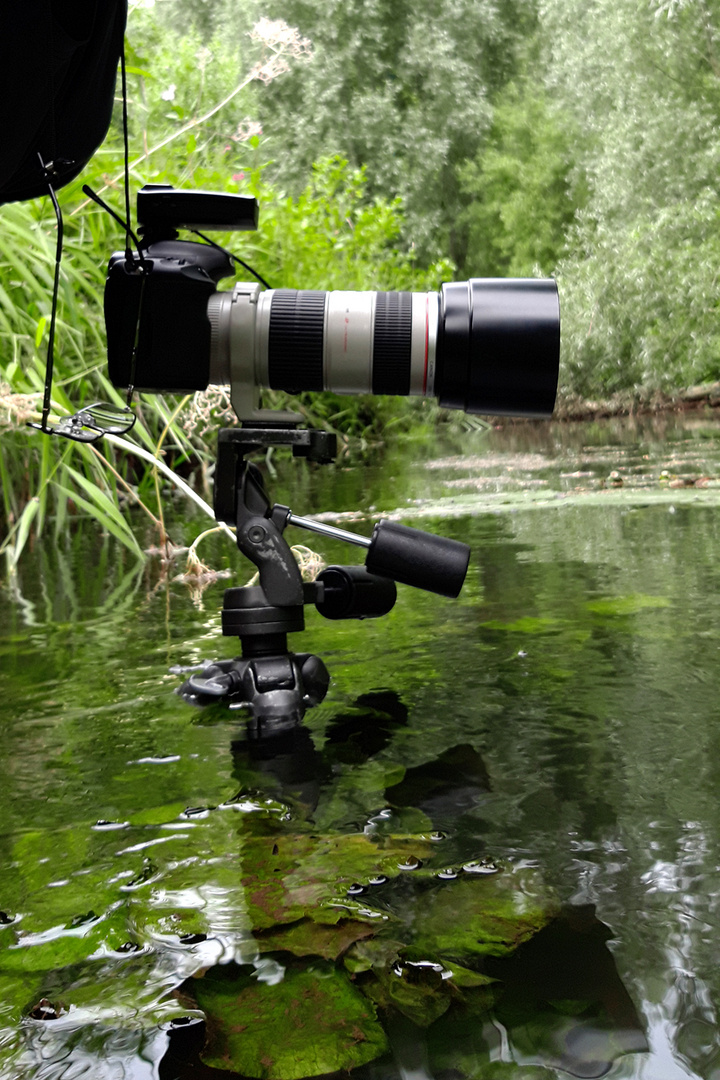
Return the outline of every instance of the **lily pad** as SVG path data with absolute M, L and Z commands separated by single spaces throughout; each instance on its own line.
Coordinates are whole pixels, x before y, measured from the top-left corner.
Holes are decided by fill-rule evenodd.
M 373 1005 L 354 986 L 346 974 L 339 969 L 322 967 L 288 969 L 280 982 L 274 985 L 259 981 L 254 975 L 226 969 L 215 969 L 202 979 L 192 980 L 191 992 L 207 1017 L 207 1044 L 201 1059 L 209 1066 L 234 1071 L 257 1080 L 294 1080 L 354 1068 L 372 1061 L 388 1051 L 388 1042 Z

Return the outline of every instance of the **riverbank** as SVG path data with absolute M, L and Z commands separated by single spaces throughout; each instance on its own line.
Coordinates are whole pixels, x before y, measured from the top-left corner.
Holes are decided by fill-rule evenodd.
M 586 399 L 574 394 L 564 395 L 560 390 L 554 413 L 554 419 L 567 421 L 597 419 L 621 416 L 644 415 L 665 412 L 681 412 L 720 407 L 720 381 L 699 384 L 669 393 L 657 391 L 644 395 L 636 391 L 624 391 L 606 399 Z

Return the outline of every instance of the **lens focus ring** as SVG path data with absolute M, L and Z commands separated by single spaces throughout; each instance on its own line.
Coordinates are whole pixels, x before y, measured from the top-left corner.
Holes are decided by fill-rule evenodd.
M 326 292 L 305 290 L 281 290 L 274 291 L 269 321 L 268 358 L 269 388 L 294 392 L 323 390 L 323 340 Z
M 412 294 L 407 292 L 377 292 L 376 299 L 373 344 L 373 359 L 372 394 L 408 395 L 410 391 L 412 329 Z

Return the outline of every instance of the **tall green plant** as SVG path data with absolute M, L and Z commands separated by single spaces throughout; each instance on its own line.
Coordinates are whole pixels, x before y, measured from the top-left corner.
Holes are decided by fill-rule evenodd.
M 473 160 L 459 168 L 460 187 L 470 201 L 460 217 L 468 229 L 466 268 L 475 275 L 525 277 L 537 272 L 551 274 L 566 249 L 568 231 L 586 198 L 586 183 L 581 163 L 582 140 L 568 113 L 563 114 L 531 79 L 509 83 L 495 99 L 492 127 L 487 141 Z

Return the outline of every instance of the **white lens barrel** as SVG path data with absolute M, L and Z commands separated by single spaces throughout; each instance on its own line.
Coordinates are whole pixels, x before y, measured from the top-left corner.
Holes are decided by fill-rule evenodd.
M 333 291 L 326 294 L 323 370 L 324 374 L 324 387 L 340 394 L 353 394 L 372 393 L 373 359 L 373 336 L 376 292 Z
M 434 396 L 439 309 L 439 298 L 437 293 L 412 293 L 412 332 L 411 343 L 410 394 L 416 396 Z
M 257 388 L 283 389 L 292 392 L 327 390 L 340 394 L 392 394 L 430 396 L 434 393 L 439 309 L 439 298 L 437 293 L 387 293 L 348 291 L 315 292 L 308 290 L 261 290 L 256 283 L 238 283 L 231 292 L 216 293 L 208 301 L 208 318 L 211 324 L 210 383 L 231 385 L 231 400 L 240 419 L 250 417 L 258 402 Z

